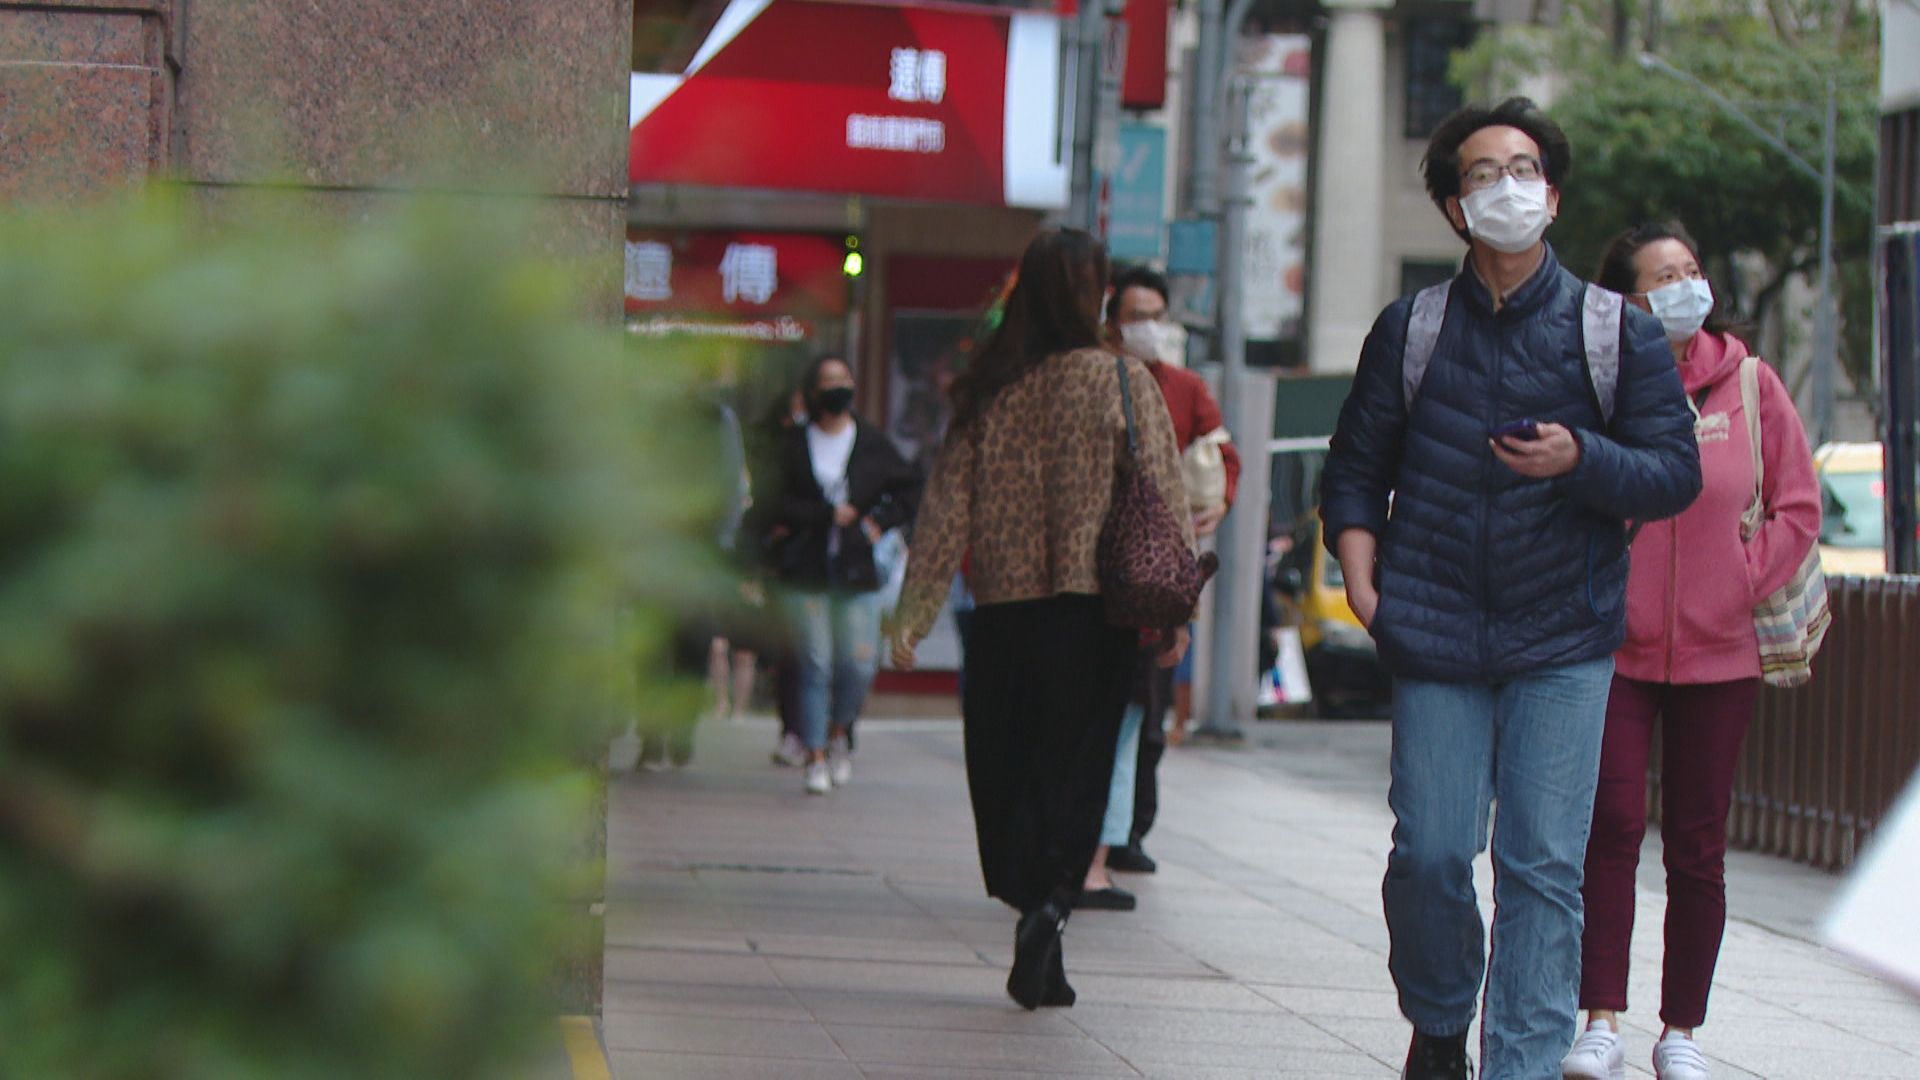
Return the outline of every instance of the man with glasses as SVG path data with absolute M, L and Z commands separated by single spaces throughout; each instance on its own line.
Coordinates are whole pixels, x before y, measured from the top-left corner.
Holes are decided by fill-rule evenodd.
M 1324 540 L 1342 563 L 1349 599 L 1395 677 L 1390 803 L 1397 821 L 1382 893 L 1391 942 L 1390 970 L 1413 1035 L 1403 1077 L 1465 1079 L 1472 1074 L 1465 1043 L 1485 982 L 1480 1057 L 1488 1079 L 1552 1079 L 1575 1032 L 1582 923 L 1581 882 L 1614 652 L 1623 641 L 1628 523 L 1676 515 L 1696 497 L 1702 483 L 1690 414 L 1659 322 L 1563 269 L 1542 236 L 1556 214 L 1572 153 L 1566 137 L 1529 99 L 1514 98 L 1493 107 L 1467 107 L 1434 132 L 1423 165 L 1429 195 L 1470 249 L 1454 280 L 1387 306 L 1368 335 L 1323 473 Z M 1495 909 L 1489 958 L 1473 881 L 1473 860 L 1492 840 Z

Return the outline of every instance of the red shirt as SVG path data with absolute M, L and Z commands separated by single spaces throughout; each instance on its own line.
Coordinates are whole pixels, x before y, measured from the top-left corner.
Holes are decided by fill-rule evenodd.
M 1212 433 L 1224 426 L 1221 410 L 1202 377 L 1186 369 L 1159 362 L 1148 362 L 1146 366 L 1159 386 L 1171 415 L 1177 446 L 1183 453 L 1198 437 Z M 1220 446 L 1226 475 L 1226 496 L 1228 507 L 1233 504 L 1242 463 L 1237 449 L 1231 441 Z

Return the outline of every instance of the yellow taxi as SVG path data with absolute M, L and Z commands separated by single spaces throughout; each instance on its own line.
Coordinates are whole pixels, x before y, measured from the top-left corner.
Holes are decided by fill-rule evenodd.
M 1884 480 L 1881 442 L 1864 443 L 1830 443 L 1820 446 L 1813 456 L 1821 482 L 1824 507 L 1820 544 L 1822 569 L 1826 574 L 1875 576 L 1886 574 L 1884 527 Z
M 1309 681 L 1318 714 L 1326 718 L 1384 716 L 1391 701 L 1391 680 L 1380 664 L 1375 643 L 1348 604 L 1342 567 L 1321 542 L 1317 513 L 1299 524 L 1293 535 L 1294 542 L 1280 574 L 1279 586 L 1296 610 Z

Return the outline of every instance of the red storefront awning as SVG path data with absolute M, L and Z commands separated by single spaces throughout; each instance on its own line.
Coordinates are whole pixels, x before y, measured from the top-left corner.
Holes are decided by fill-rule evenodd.
M 908 6 L 810 0 L 733 0 L 683 73 L 633 75 L 629 182 L 813 191 L 1042 208 L 1062 207 L 1068 198 L 1059 111 L 1060 22 L 1052 14 L 955 6 Z

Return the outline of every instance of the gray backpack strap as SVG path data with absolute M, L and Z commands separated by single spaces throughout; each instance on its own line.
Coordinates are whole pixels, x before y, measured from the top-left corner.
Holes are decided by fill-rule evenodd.
M 1589 379 L 1604 422 L 1610 424 L 1613 416 L 1621 362 L 1620 349 L 1624 298 L 1619 294 L 1589 283 L 1584 290 L 1583 317 L 1583 334 Z
M 1406 405 L 1411 409 L 1433 354 L 1445 315 L 1452 284 L 1451 280 L 1424 288 L 1414 297 L 1403 356 L 1403 386 Z

